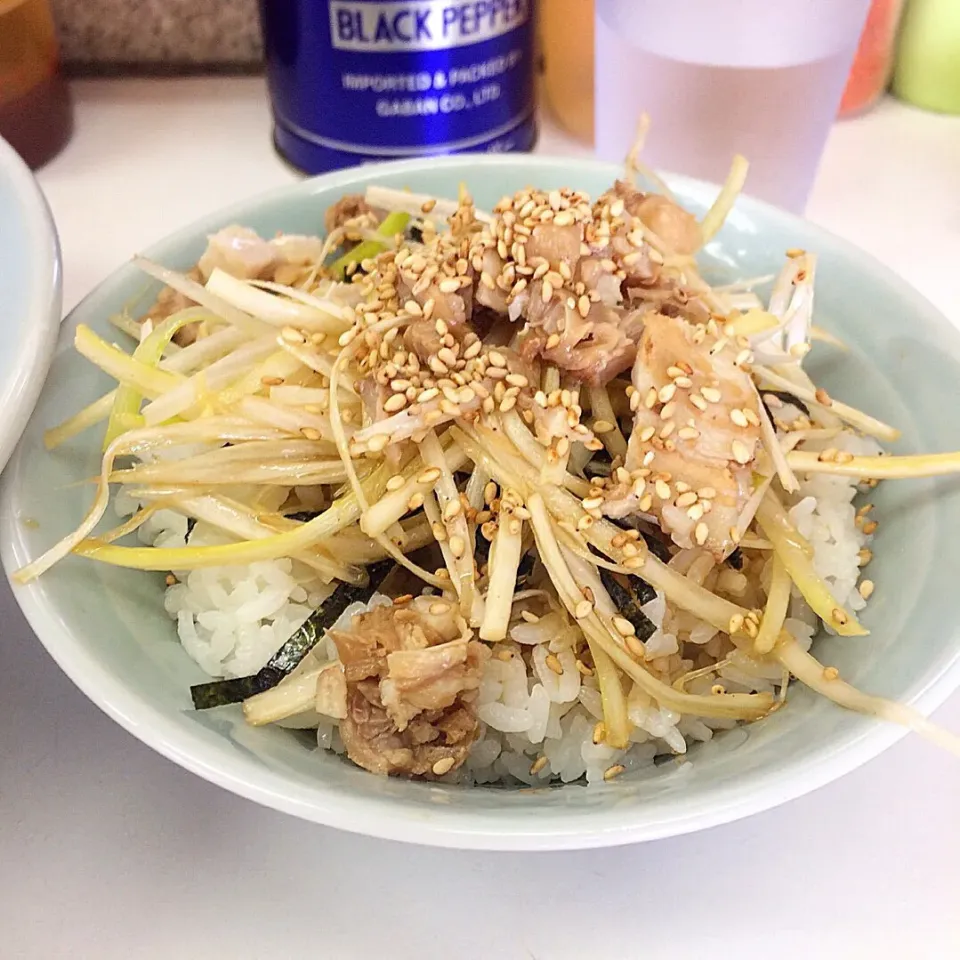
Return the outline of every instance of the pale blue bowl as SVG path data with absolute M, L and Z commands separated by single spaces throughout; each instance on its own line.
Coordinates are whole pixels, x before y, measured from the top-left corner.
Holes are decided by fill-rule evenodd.
M 10 145 L 0 138 L 0 343 L 0 470 L 4 466 L 15 447 L 39 397 L 54 351 L 61 315 L 61 273 L 58 241 L 49 208 L 31 172 Z
M 283 729 L 248 729 L 235 708 L 197 714 L 190 707 L 189 686 L 204 677 L 181 649 L 161 603 L 163 576 L 115 569 L 73 557 L 16 595 L 41 640 L 65 671 L 94 702 L 145 743 L 192 771 L 253 800 L 318 822 L 371 835 L 439 845 L 497 849 L 557 849 L 609 845 L 662 837 L 722 823 L 791 799 L 845 774 L 896 741 L 904 731 L 842 710 L 795 684 L 787 708 L 756 725 L 691 751 L 692 764 L 668 764 L 595 790 L 578 785 L 533 790 L 455 787 L 378 778 L 308 746 L 308 738 Z M 802 247 L 819 253 L 818 321 L 852 346 L 848 354 L 818 346 L 810 358 L 813 372 L 828 390 L 903 428 L 902 451 L 960 449 L 960 337 L 934 308 L 877 262 L 806 222 L 745 198 L 702 258 L 705 272 L 716 280 L 775 272 L 787 247 Z M 864 619 L 873 632 L 868 639 L 818 639 L 815 651 L 861 688 L 932 711 L 960 682 L 955 570 L 960 568 L 960 494 L 949 480 L 883 484 L 872 497 L 881 523 L 871 575 L 878 587 Z M 84 322 L 113 338 L 105 319 L 148 289 L 142 275 L 127 265 L 104 282 L 70 315 L 41 401 L 5 477 L 2 492 L 2 559 L 8 572 L 27 562 L 76 525 L 89 501 L 90 489 L 75 482 L 97 472 L 99 434 L 89 433 L 53 455 L 44 451 L 41 432 L 102 394 L 112 384 L 71 350 L 75 325 Z M 596 195 L 619 174 L 616 166 L 524 156 L 483 156 L 406 162 L 340 172 L 284 188 L 203 219 L 146 252 L 156 260 L 183 269 L 198 259 L 208 232 L 237 221 L 264 233 L 318 231 L 328 203 L 373 181 L 452 197 L 463 180 L 483 207 L 524 185 L 580 187 Z M 714 196 L 714 187 L 678 178 L 671 182 L 682 201 L 699 215 Z

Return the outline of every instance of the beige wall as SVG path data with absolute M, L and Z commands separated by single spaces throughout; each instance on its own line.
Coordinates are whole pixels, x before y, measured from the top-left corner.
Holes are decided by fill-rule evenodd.
M 68 67 L 76 71 L 108 69 L 132 64 L 150 70 L 185 69 L 208 67 L 252 67 L 260 61 L 261 49 L 256 0 L 51 0 L 61 40 L 63 60 Z

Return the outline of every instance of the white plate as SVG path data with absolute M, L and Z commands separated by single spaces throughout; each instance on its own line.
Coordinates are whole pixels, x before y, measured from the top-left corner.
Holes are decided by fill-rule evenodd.
M 46 201 L 33 175 L 14 150 L 0 138 L 0 344 L 0 469 L 5 466 L 31 415 L 49 369 L 60 323 L 62 300 L 62 277 L 59 246 L 54 222 Z

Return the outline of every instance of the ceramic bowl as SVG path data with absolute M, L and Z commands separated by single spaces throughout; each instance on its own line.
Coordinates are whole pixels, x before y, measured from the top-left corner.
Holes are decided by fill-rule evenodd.
M 151 747 L 201 776 L 264 805 L 328 825 L 386 838 L 457 847 L 523 850 L 589 847 L 652 839 L 708 827 L 768 808 L 821 786 L 858 766 L 898 739 L 903 730 L 841 709 L 794 684 L 785 710 L 691 750 L 687 763 L 666 763 L 595 789 L 576 784 L 544 789 L 470 788 L 377 777 L 310 746 L 310 737 L 281 728 L 247 728 L 236 708 L 200 713 L 191 710 L 189 686 L 205 678 L 181 648 L 162 606 L 163 577 L 71 558 L 16 594 L 40 640 L 75 683 L 110 716 Z M 703 271 L 713 282 L 776 272 L 786 249 L 799 246 L 819 253 L 817 321 L 851 346 L 847 352 L 817 345 L 809 360 L 813 374 L 829 391 L 903 428 L 900 451 L 960 449 L 960 336 L 932 306 L 872 258 L 800 219 L 744 197 L 702 257 Z M 948 481 L 887 482 L 871 494 L 880 523 L 871 572 L 877 591 L 862 619 L 873 632 L 865 639 L 818 638 L 814 650 L 860 688 L 932 711 L 960 682 L 960 641 L 954 571 L 960 567 L 960 487 Z M 71 350 L 72 333 L 80 322 L 107 334 L 107 316 L 145 293 L 145 278 L 127 264 L 91 293 L 68 318 L 43 396 L 5 477 L 1 502 L 3 562 L 9 572 L 35 556 L 78 523 L 91 494 L 75 481 L 93 475 L 99 462 L 99 435 L 94 430 L 54 453 L 44 451 L 41 432 L 104 393 L 112 384 Z M 345 171 L 302 182 L 234 206 L 184 229 L 146 253 L 171 267 L 186 268 L 198 259 L 208 234 L 227 223 L 246 223 L 267 236 L 275 231 L 317 232 L 328 204 L 372 181 L 452 197 L 464 180 L 482 207 L 525 185 L 574 186 L 598 195 L 620 173 L 616 167 L 599 163 L 525 156 L 486 156 L 411 161 Z M 715 195 L 715 187 L 675 177 L 671 185 L 683 203 L 700 215 Z
M 61 315 L 61 273 L 59 247 L 52 217 L 42 193 L 31 172 L 10 145 L 0 138 L 0 335 L 3 343 L 0 358 L 0 470 L 6 464 L 29 419 L 41 391 L 54 351 Z

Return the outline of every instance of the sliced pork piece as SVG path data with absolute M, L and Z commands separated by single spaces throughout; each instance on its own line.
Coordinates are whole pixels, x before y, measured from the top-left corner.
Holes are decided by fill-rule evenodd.
M 714 323 L 697 327 L 680 318 L 654 314 L 647 318 L 633 370 L 636 411 L 624 469 L 630 473 L 630 481 L 608 490 L 603 512 L 616 518 L 638 512 L 656 517 L 664 531 L 681 547 L 705 546 L 720 560 L 736 547 L 739 519 L 753 489 L 753 467 L 760 438 L 758 397 L 749 375 L 737 362 L 742 347 L 723 338 Z
M 279 251 L 250 228 L 233 225 L 224 228 L 209 237 L 207 247 L 197 265 L 205 282 L 217 267 L 238 279 L 259 279 L 265 277 L 279 259 Z
M 586 309 L 570 306 L 565 300 L 555 296 L 548 304 L 542 301 L 540 282 L 532 286 L 526 320 L 530 333 L 521 347 L 524 357 L 540 356 L 581 381 L 604 384 L 631 366 L 636 355 L 636 343 L 643 325 L 643 310 L 624 311 L 587 298 L 583 305 Z
M 328 207 L 324 216 L 324 224 L 328 234 L 361 216 L 374 216 L 374 210 L 366 201 L 362 194 L 348 194 Z
M 626 181 L 618 180 L 613 189 L 613 195 L 623 200 L 626 211 L 638 219 L 661 240 L 670 252 L 680 255 L 692 255 L 702 246 L 703 238 L 699 223 L 693 215 L 665 196 L 653 193 L 647 194 L 637 189 Z
M 355 617 L 350 630 L 333 632 L 346 683 L 345 716 L 339 726 L 349 759 L 368 770 L 385 775 L 440 776 L 462 765 L 479 729 L 473 704 L 483 664 L 490 654 L 483 644 L 472 640 L 454 605 L 436 598 L 423 597 L 390 606 L 381 606 Z

